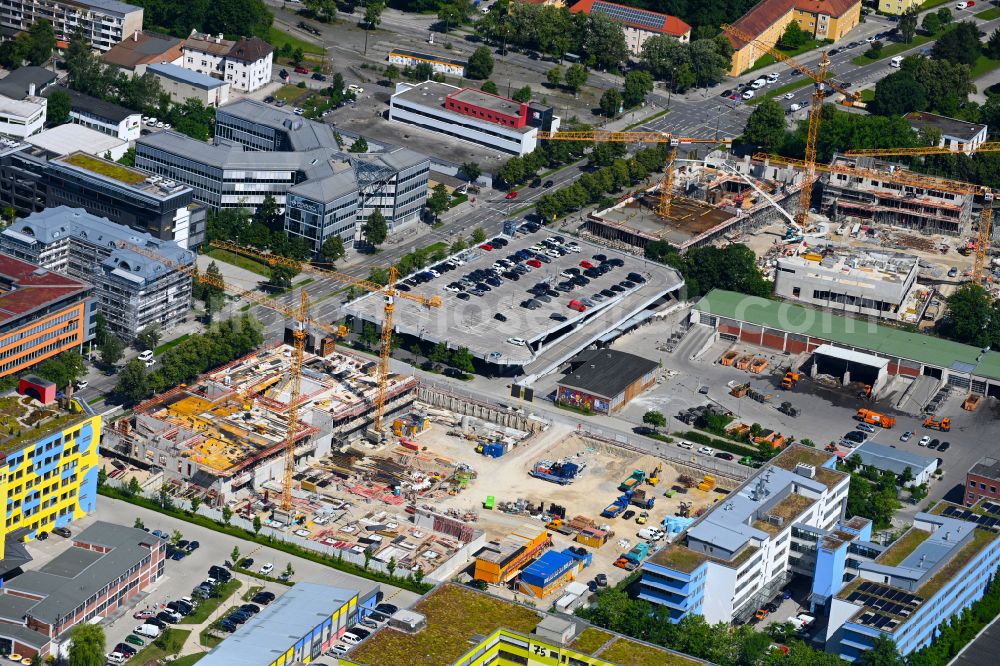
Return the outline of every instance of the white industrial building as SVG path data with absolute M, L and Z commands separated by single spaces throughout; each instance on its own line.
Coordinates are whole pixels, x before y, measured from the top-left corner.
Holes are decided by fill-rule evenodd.
M 418 126 L 427 130 L 509 153 L 523 155 L 532 152 L 537 146 L 537 134 L 539 130 L 558 132 L 560 118 L 551 114 L 553 109 L 537 103 L 520 103 L 470 88 L 462 88 L 432 81 L 416 84 L 398 82 L 395 93 L 390 97 L 389 119 Z
M 898 476 L 904 474 L 906 469 L 910 469 L 913 480 L 905 485 L 910 486 L 918 486 L 930 481 L 934 472 L 938 467 L 937 458 L 877 443 L 872 441 L 868 441 L 852 451 L 851 456 L 858 456 L 863 467 L 870 467 L 881 471 L 890 472 Z
M 6 97 L 0 95 L 0 135 L 19 139 L 23 139 L 41 130 L 46 122 L 47 100 L 43 97 L 27 97 L 22 100 L 17 100 Z
M 775 274 L 775 295 L 843 313 L 861 314 L 895 320 L 901 319 L 907 310 L 906 304 L 911 299 L 919 270 L 917 259 L 909 255 L 841 249 L 829 247 L 803 255 L 778 258 Z

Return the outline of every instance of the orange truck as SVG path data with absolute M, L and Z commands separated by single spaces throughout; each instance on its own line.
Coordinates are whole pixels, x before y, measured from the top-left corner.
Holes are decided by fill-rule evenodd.
M 923 427 L 931 429 L 937 429 L 943 432 L 950 431 L 950 418 L 948 417 L 941 418 L 940 420 L 933 417 L 929 417 L 923 422 Z
M 886 429 L 892 428 L 896 422 L 896 418 L 889 416 L 867 409 L 858 409 L 856 416 L 857 420 L 873 425 L 877 425 Z
M 787 371 L 781 381 L 781 388 L 787 390 L 791 390 L 801 378 L 800 372 Z

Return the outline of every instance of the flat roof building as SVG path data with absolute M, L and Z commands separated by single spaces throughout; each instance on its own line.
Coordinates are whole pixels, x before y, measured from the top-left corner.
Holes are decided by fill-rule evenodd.
M 11 0 L 0 6 L 0 25 L 20 32 L 26 31 L 39 20 L 44 19 L 52 24 L 57 42 L 68 43 L 76 31 L 81 31 L 91 47 L 102 52 L 108 50 L 126 37 L 142 31 L 143 9 L 117 0 Z
M 988 126 L 984 124 L 974 123 L 927 112 L 914 111 L 904 115 L 905 119 L 915 131 L 932 130 L 940 133 L 940 139 L 937 145 L 941 147 L 946 147 L 953 151 L 973 151 L 986 141 L 988 136 Z
M 929 482 L 934 472 L 938 467 L 937 458 L 881 444 L 869 440 L 849 453 L 858 456 L 861 465 L 882 471 L 890 472 L 898 476 L 903 475 L 908 468 L 913 479 L 906 486 L 916 486 Z
M 93 286 L 88 282 L 41 268 L 37 262 L 33 263 L 3 253 L 0 257 L 0 377 L 21 372 L 47 359 L 69 350 L 81 350 L 84 343 L 94 338 L 96 324 L 96 305 Z
M 418 126 L 425 129 L 514 154 L 523 155 L 536 149 L 538 131 L 558 131 L 560 118 L 553 115 L 553 108 L 533 102 L 522 103 L 470 88 L 462 88 L 432 81 L 417 84 L 397 83 L 395 92 L 390 98 L 389 119 Z
M 19 258 L 33 261 L 51 271 L 90 281 L 94 284 L 98 310 L 106 317 L 108 328 L 124 341 L 128 342 L 150 325 L 165 331 L 184 321 L 190 308 L 192 276 L 171 266 L 119 245 L 125 243 L 150 250 L 174 265 L 188 266 L 194 263 L 194 253 L 170 241 L 162 241 L 78 209 L 59 205 L 17 220 L 0 233 L 0 249 Z
M 102 521 L 98 521 L 72 538 L 72 545 L 40 568 L 27 571 L 5 582 L 0 599 L 0 648 L 5 641 L 18 642 L 18 632 L 30 631 L 47 641 L 66 642 L 67 632 L 77 625 L 95 617 L 112 615 L 163 575 L 166 545 L 165 541 L 142 530 Z
M 71 122 L 92 129 L 128 142 L 134 141 L 141 136 L 141 114 L 131 109 L 74 91 L 68 88 L 55 86 L 46 91 L 46 96 L 57 90 L 69 95 L 71 101 L 70 118 Z
M 891 252 L 861 251 L 848 247 L 816 246 L 805 254 L 778 258 L 775 274 L 774 295 L 840 312 L 860 314 L 916 323 L 918 306 L 914 291 L 919 270 L 917 257 Z
M 362 592 L 320 584 L 303 582 L 295 584 L 219 644 L 200 660 L 206 666 L 276 666 L 297 663 L 306 663 L 319 657 L 376 605 L 380 589 L 375 585 Z
M 0 80 L 0 95 L 17 100 L 23 100 L 28 98 L 41 96 L 56 80 L 56 74 L 51 70 L 37 66 L 22 66 L 12 71 L 5 77 Z
M 128 142 L 93 129 L 71 123 L 68 123 L 44 130 L 27 138 L 26 142 L 41 149 L 54 156 L 64 156 L 78 151 L 82 153 L 115 161 L 121 158 L 126 152 L 129 146 Z
M 622 409 L 635 397 L 654 383 L 659 363 L 636 355 L 610 349 L 584 350 L 569 361 L 570 369 L 557 382 L 556 403 L 609 415 Z
M 182 104 L 191 98 L 202 102 L 203 106 L 218 107 L 228 103 L 230 84 L 208 75 L 189 70 L 178 65 L 162 62 L 148 65 L 146 71 L 158 79 L 162 88 L 170 97 L 172 101 Z

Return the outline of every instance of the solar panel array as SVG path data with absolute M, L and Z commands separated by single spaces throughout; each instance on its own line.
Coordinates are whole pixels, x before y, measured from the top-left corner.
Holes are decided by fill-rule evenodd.
M 593 3 L 591 12 L 598 12 L 607 16 L 613 20 L 643 27 L 651 30 L 660 31 L 664 27 L 665 19 L 663 15 L 648 11 L 605 2 L 598 1 Z
M 941 514 L 945 516 L 969 522 L 976 523 L 981 527 L 990 529 L 1000 531 L 1000 505 L 989 503 L 983 507 L 991 513 L 995 513 L 995 516 L 981 515 L 966 509 L 953 506 L 947 506 Z M 992 510 L 986 507 L 992 507 Z
M 853 592 L 847 597 L 847 601 L 861 604 L 865 606 L 866 610 L 858 619 L 859 623 L 888 631 L 892 630 L 904 620 L 910 616 L 924 600 L 920 597 L 907 592 L 869 581 L 865 581 L 858 586 L 857 590 Z
M 982 508 L 989 513 L 996 515 L 1000 515 L 1000 505 L 990 502 L 985 502 L 982 504 Z

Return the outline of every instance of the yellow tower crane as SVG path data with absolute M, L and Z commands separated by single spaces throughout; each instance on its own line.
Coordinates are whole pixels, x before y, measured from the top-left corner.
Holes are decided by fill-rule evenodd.
M 973 283 L 982 286 L 987 254 L 991 238 L 992 204 L 996 193 L 989 187 L 961 183 L 975 189 L 963 193 L 977 192 L 983 197 L 984 203 L 980 214 L 972 279 Z M 873 157 L 943 155 L 960 153 L 969 154 L 977 152 L 1000 152 L 1000 142 L 985 142 L 977 146 L 955 150 L 942 146 L 930 146 L 910 148 L 868 149 L 849 150 L 844 154 L 852 156 L 868 156 Z M 963 181 L 953 181 L 959 183 Z
M 823 101 L 825 94 L 824 85 L 843 94 L 851 103 L 860 100 L 860 92 L 852 93 L 833 82 L 829 77 L 830 61 L 825 51 L 822 53 L 818 70 L 807 67 L 754 36 L 730 25 L 724 24 L 721 27 L 724 32 L 734 38 L 761 49 L 762 53 L 767 53 L 778 61 L 783 62 L 814 81 L 814 90 L 811 100 L 809 115 L 802 186 L 800 193 L 799 210 L 795 218 L 800 227 L 806 228 L 813 184 L 815 180 L 816 154 L 816 147 L 822 112 Z
M 680 145 L 691 144 L 731 144 L 731 139 L 715 139 L 678 137 L 668 132 L 652 131 L 626 131 L 582 130 L 584 131 L 538 132 L 537 139 L 542 140 L 610 142 L 631 143 L 669 143 L 671 148 L 666 161 L 661 187 L 657 213 L 662 219 L 670 218 L 671 203 L 673 198 L 673 165 Z
M 341 327 L 330 326 L 314 320 L 309 316 L 308 297 L 305 291 L 301 292 L 299 305 L 294 308 L 287 307 L 260 294 L 227 284 L 221 279 L 199 271 L 194 264 L 189 266 L 178 264 L 145 247 L 121 241 L 119 246 L 159 262 L 171 269 L 186 273 L 201 282 L 239 296 L 265 308 L 284 314 L 294 319 L 293 340 L 294 352 L 292 358 L 290 395 L 288 403 L 287 428 L 283 447 L 284 455 L 284 473 L 281 508 L 284 513 L 290 515 L 292 506 L 292 488 L 295 459 L 294 455 L 300 398 L 301 373 L 307 329 L 311 327 L 321 329 L 335 338 L 342 337 L 346 331 Z
M 428 307 L 440 307 L 441 301 L 439 296 L 426 297 L 401 291 L 395 288 L 397 273 L 395 266 L 389 267 L 389 280 L 385 286 L 369 280 L 337 271 L 321 268 L 291 259 L 263 252 L 224 241 L 210 241 L 212 246 L 259 260 L 270 265 L 282 265 L 321 275 L 368 291 L 382 293 L 384 298 L 383 317 L 380 340 L 380 354 L 377 379 L 378 383 L 373 424 L 374 432 L 382 433 L 388 381 L 392 334 L 392 324 L 396 297 L 412 300 Z

